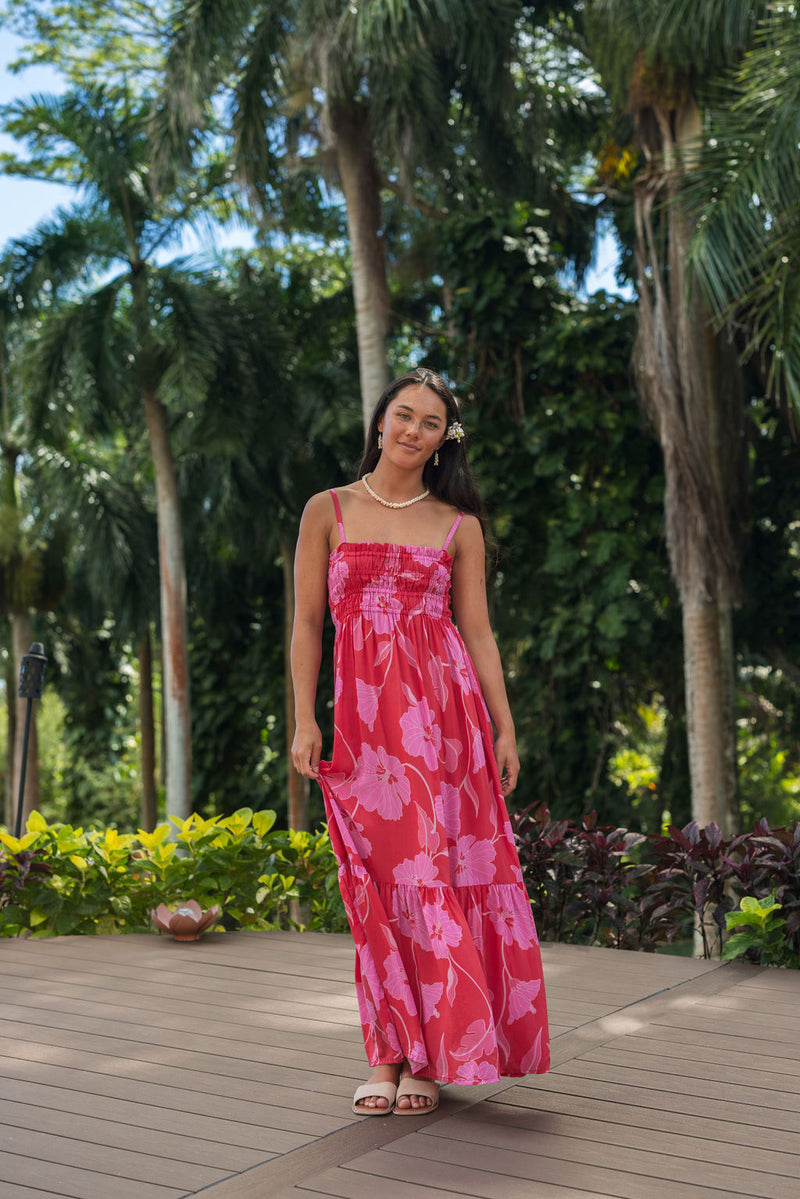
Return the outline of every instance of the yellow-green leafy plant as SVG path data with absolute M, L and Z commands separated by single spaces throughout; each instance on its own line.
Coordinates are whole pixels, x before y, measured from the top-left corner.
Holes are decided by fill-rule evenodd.
M 150 911 L 162 902 L 168 906 L 194 899 L 205 909 L 216 903 L 221 911 L 221 927 L 259 929 L 290 927 L 290 902 L 297 899 L 307 914 L 305 927 L 340 932 L 347 927 L 336 883 L 336 866 L 326 829 L 313 833 L 274 830 L 275 812 L 243 808 L 230 816 L 174 818 L 152 831 L 121 835 L 116 829 L 86 830 L 66 824 L 48 824 L 38 812 L 33 812 L 21 839 L 0 830 L 0 936 L 115 933 L 147 930 Z

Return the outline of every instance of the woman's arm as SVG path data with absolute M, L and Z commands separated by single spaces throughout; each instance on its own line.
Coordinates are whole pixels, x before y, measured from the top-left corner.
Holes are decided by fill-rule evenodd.
M 329 536 L 333 511 L 329 493 L 320 493 L 309 500 L 302 517 L 295 556 L 295 606 L 291 650 L 291 664 L 294 695 L 296 728 L 291 753 L 295 769 L 304 777 L 317 777 L 323 737 L 315 719 L 315 699 L 321 656 L 322 635 L 327 595 L 327 572 L 329 552 Z
M 452 582 L 452 600 L 455 619 L 472 661 L 495 729 L 495 752 L 503 793 L 506 797 L 515 789 L 520 768 L 513 721 L 508 702 L 499 652 L 490 626 L 486 594 L 484 541 L 477 517 L 465 516 L 456 535 Z

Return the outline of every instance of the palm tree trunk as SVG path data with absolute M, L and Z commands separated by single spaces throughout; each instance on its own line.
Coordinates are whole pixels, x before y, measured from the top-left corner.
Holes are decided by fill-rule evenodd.
M 738 768 L 736 705 L 736 664 L 733 631 L 733 606 L 729 603 L 721 606 L 719 613 L 719 635 L 721 651 L 723 710 L 723 725 L 726 735 L 723 747 L 724 761 L 726 807 L 725 818 L 721 826 L 726 837 L 732 837 L 741 830 L 741 809 Z
M 168 813 L 187 818 L 191 813 L 191 747 L 186 574 L 177 475 L 170 443 L 166 410 L 154 388 L 142 392 L 156 485 L 163 658 L 163 714 L 166 742 L 166 785 Z
M 679 210 L 678 191 L 681 173 L 696 152 L 698 122 L 696 108 L 689 99 L 684 113 L 650 104 L 639 128 L 649 168 L 637 182 L 635 206 L 639 312 L 635 364 L 641 399 L 657 430 L 664 457 L 666 534 L 670 563 L 682 602 L 687 716 L 693 816 L 702 826 L 714 821 L 724 830 L 730 829 L 736 804 L 735 753 L 731 758 L 732 712 L 725 695 L 728 682 L 721 638 L 738 585 L 739 549 L 735 524 L 737 479 L 727 460 L 740 457 L 738 422 L 731 419 L 729 410 L 738 391 L 720 378 L 720 370 L 733 369 L 710 330 L 710 319 L 698 299 L 688 299 L 688 236 Z M 686 150 L 680 143 L 681 130 L 686 138 Z
M 352 264 L 360 382 L 365 432 L 378 398 L 389 382 L 387 343 L 389 304 L 385 257 L 381 235 L 380 182 L 369 130 L 367 109 L 365 105 L 362 109 L 335 109 L 330 114 L 335 139 L 337 168 L 345 200 Z
M 40 802 L 40 790 L 38 744 L 36 717 L 36 704 L 34 700 L 31 715 L 25 784 L 22 807 L 22 828 L 33 809 L 38 809 Z M 30 649 L 33 639 L 30 615 L 27 610 L 17 610 L 10 613 L 16 679 L 18 683 L 22 658 Z M 17 711 L 13 753 L 14 772 L 13 776 L 15 815 L 22 762 L 25 722 L 19 708 L 28 702 L 15 699 Z M 16 683 L 12 695 L 17 696 Z
M 15 763 L 15 755 L 14 751 L 17 721 L 16 699 L 17 687 L 15 677 L 15 663 L 13 651 L 6 657 L 5 674 L 6 708 L 7 736 L 6 740 L 7 750 L 4 786 L 5 798 L 5 824 L 7 829 L 13 830 L 16 812 Z
M 723 830 L 727 823 L 727 779 L 725 755 L 725 723 L 726 711 L 722 673 L 719 613 L 716 603 L 701 600 L 695 601 L 687 597 L 682 604 L 687 721 L 690 773 L 692 785 L 692 816 L 702 827 L 714 822 Z
M 285 700 L 287 765 L 287 814 L 289 829 L 307 830 L 309 826 L 309 781 L 295 770 L 291 757 L 291 748 L 295 733 L 295 707 L 291 668 L 291 644 L 294 609 L 294 548 L 291 542 L 282 539 L 280 546 L 284 583 L 284 610 L 285 614 L 284 635 Z
M 141 743 L 141 767 L 142 783 L 141 806 L 141 823 L 144 830 L 150 832 L 155 829 L 157 821 L 157 796 L 155 778 L 155 726 L 153 700 L 152 669 L 152 646 L 149 626 L 140 639 L 137 652 L 139 668 L 139 724 Z

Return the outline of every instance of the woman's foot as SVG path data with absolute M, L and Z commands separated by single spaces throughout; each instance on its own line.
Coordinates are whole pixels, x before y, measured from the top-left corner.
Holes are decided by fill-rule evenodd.
M 395 1106 L 395 1114 L 423 1114 L 434 1111 L 438 1106 L 439 1100 L 439 1088 L 438 1084 L 428 1079 L 416 1078 L 407 1063 L 403 1063 Z
M 400 1074 L 400 1064 L 387 1064 L 373 1067 L 366 1084 L 358 1088 L 351 1108 L 356 1114 L 375 1115 L 385 1115 L 390 1113 L 394 1106 L 394 1097 Z

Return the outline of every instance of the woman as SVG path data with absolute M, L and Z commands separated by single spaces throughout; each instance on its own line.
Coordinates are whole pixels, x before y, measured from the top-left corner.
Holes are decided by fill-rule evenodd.
M 467 465 L 457 403 L 443 378 L 418 369 L 389 384 L 374 412 L 357 483 L 311 497 L 302 519 L 296 557 L 296 607 L 292 651 L 297 730 L 291 754 L 297 771 L 321 783 L 344 903 L 356 945 L 356 987 L 371 1076 L 354 1096 L 353 1111 L 362 1115 L 423 1114 L 438 1106 L 438 1081 L 469 1085 L 546 1071 L 549 1066 L 547 1019 L 538 942 L 503 799 L 516 787 L 519 763 L 498 650 L 489 624 L 485 586 L 485 552 L 480 497 Z M 327 590 L 335 626 L 335 731 L 332 758 L 321 762 L 322 739 L 314 714 Z M 458 632 L 450 618 L 450 594 Z

